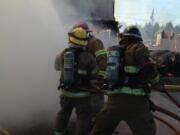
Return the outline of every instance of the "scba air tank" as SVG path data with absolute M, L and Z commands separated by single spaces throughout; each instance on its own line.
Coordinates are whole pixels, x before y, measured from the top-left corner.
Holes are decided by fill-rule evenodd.
M 64 54 L 64 69 L 63 74 L 64 84 L 66 87 L 69 86 L 73 85 L 75 81 L 75 53 L 72 51 L 66 51 Z
M 120 52 L 118 47 L 114 46 L 110 47 L 109 46 L 108 51 L 107 63 L 107 67 L 108 81 L 112 84 L 114 84 L 118 82 L 119 81 L 119 77 L 120 67 L 121 66 L 120 63 Z

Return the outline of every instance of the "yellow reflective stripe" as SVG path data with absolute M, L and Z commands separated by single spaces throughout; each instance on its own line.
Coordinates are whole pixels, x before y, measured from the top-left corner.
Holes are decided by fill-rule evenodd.
M 140 96 L 144 96 L 148 94 L 144 91 L 145 90 L 141 88 L 137 89 L 133 89 L 129 87 L 121 87 L 112 91 L 108 91 L 107 94 L 107 95 L 112 96 L 110 95 L 122 94 L 126 94 Z
M 88 43 L 88 41 L 80 40 L 75 38 L 71 36 L 72 37 L 69 37 L 70 42 L 73 44 L 73 43 L 81 46 L 86 46 Z
M 100 70 L 98 73 L 98 75 L 102 76 L 104 80 L 105 79 L 107 78 L 107 72 L 103 70 Z
M 90 96 L 90 92 L 80 91 L 82 92 L 76 92 L 76 93 L 65 90 L 62 90 L 62 95 L 70 98 L 82 98 Z
M 152 79 L 148 81 L 152 84 L 158 83 L 160 80 L 160 76 L 158 75 L 153 79 Z
M 85 70 L 78 69 L 78 74 L 83 75 L 87 75 L 87 71 Z
M 98 56 L 107 54 L 106 50 L 104 49 L 100 50 L 99 50 L 95 52 L 96 57 L 98 57 Z
M 130 73 L 135 73 L 139 72 L 140 68 L 139 68 L 135 66 L 125 66 L 124 68 L 125 72 Z

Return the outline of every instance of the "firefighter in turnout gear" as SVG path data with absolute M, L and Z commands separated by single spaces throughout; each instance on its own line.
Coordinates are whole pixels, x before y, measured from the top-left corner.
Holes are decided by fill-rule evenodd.
M 55 131 L 54 135 L 65 135 L 67 132 L 67 127 L 73 108 L 77 109 L 76 110 L 77 117 L 76 126 L 76 135 L 88 135 L 90 132 L 91 109 L 91 103 L 90 96 L 92 91 L 88 89 L 91 85 L 91 80 L 95 79 L 96 71 L 96 61 L 94 57 L 87 51 L 88 38 L 87 33 L 84 29 L 80 28 L 74 28 L 69 34 L 69 47 L 64 50 L 63 52 L 58 55 L 57 56 L 55 62 L 55 69 L 59 71 L 60 69 L 61 73 L 60 84 L 59 88 L 63 91 L 61 91 L 60 102 L 61 108 L 57 115 L 55 126 Z
M 149 106 L 149 99 L 150 91 L 147 86 L 148 82 L 152 85 L 156 85 L 159 81 L 159 75 L 155 66 L 149 55 L 148 49 L 143 45 L 141 34 L 137 27 L 132 26 L 127 28 L 126 28 L 124 32 L 120 35 L 121 39 L 120 38 L 119 46 L 110 47 L 108 50 L 108 63 L 107 68 L 108 74 L 108 78 L 110 82 L 114 82 L 111 87 L 111 91 L 107 92 L 108 96 L 108 100 L 107 104 L 103 109 L 98 115 L 93 129 L 90 135 L 111 135 L 118 124 L 122 120 L 126 121 L 132 131 L 134 135 L 155 135 L 156 130 L 156 126 Z M 109 76 L 114 74 L 114 72 L 119 75 L 115 77 Z
M 107 66 L 107 53 L 101 40 L 98 39 L 93 35 L 91 30 L 89 30 L 88 24 L 84 22 L 80 22 L 73 27 L 75 28 L 80 27 L 84 29 L 88 32 L 89 37 L 89 41 L 87 46 L 88 50 L 96 59 L 97 64 L 98 68 L 98 71 L 96 75 L 96 80 L 98 81 L 94 82 L 97 86 L 102 87 L 104 83 L 104 82 L 107 78 L 106 68 Z M 94 121 L 98 112 L 103 108 L 104 104 L 104 95 L 100 93 L 95 93 L 91 95 L 92 113 L 92 122 Z

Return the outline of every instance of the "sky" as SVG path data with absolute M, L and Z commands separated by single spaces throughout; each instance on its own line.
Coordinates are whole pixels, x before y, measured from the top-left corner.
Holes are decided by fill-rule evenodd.
M 155 22 L 158 22 L 163 25 L 164 24 L 170 21 L 172 21 L 174 25 L 179 25 L 180 23 L 180 10 L 179 6 L 180 4 L 180 0 L 115 0 L 115 16 L 119 22 L 125 22 L 128 24 L 138 24 L 143 25 L 148 22 L 150 21 L 150 17 L 152 13 L 153 8 L 154 10 L 154 16 Z

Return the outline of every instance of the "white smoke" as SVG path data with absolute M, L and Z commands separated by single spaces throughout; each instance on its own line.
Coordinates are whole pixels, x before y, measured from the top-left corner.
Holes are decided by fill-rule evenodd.
M 13 0 L 15 1 L 7 0 L 1 0 L 0 3 L 0 111 L 0 126 L 4 124 L 17 126 L 25 123 L 26 126 L 35 124 L 36 118 L 38 122 L 40 120 L 35 117 L 40 117 L 46 121 L 54 121 L 57 112 L 59 108 L 59 92 L 56 90 L 58 85 L 59 73 L 54 70 L 54 62 L 55 56 L 67 46 L 68 42 L 67 33 L 73 25 L 81 21 L 91 18 L 91 12 L 88 10 L 92 10 L 94 5 L 90 0 L 87 8 L 85 8 L 86 3 L 82 0 L 78 1 L 84 4 L 82 9 L 84 12 L 79 15 L 79 11 L 71 1 L 67 0 Z
M 53 68 L 54 61 L 56 54 L 60 52 L 67 44 L 67 33 L 68 27 L 64 24 L 63 18 L 68 18 L 68 17 L 60 15 L 54 7 L 54 4 L 52 0 L 13 0 L 15 1 L 7 0 L 1 0 L 0 3 L 0 73 L 0 126 L 2 123 L 17 124 L 24 122 L 29 118 L 37 114 L 36 113 L 44 115 L 44 119 L 55 119 L 55 114 L 59 108 L 59 104 L 57 88 L 59 75 Z M 67 6 L 60 5 L 64 10 L 69 9 Z
M 18 125 L 30 121 L 34 116 L 41 115 L 41 118 L 45 120 L 49 120 L 53 121 L 59 108 L 59 92 L 56 90 L 58 85 L 59 73 L 54 70 L 53 67 L 55 56 L 66 47 L 68 42 L 67 33 L 74 24 L 87 19 L 87 18 L 91 18 L 91 12 L 88 10 L 92 10 L 96 3 L 88 2 L 87 9 L 85 1 L 81 0 L 77 4 L 81 3 L 85 6 L 81 9 L 85 12 L 80 14 L 78 8 L 74 8 L 72 1 L 67 0 L 13 0 L 15 1 L 7 0 L 1 0 L 0 5 L 0 75 L 0 126 L 4 123 L 12 125 Z

